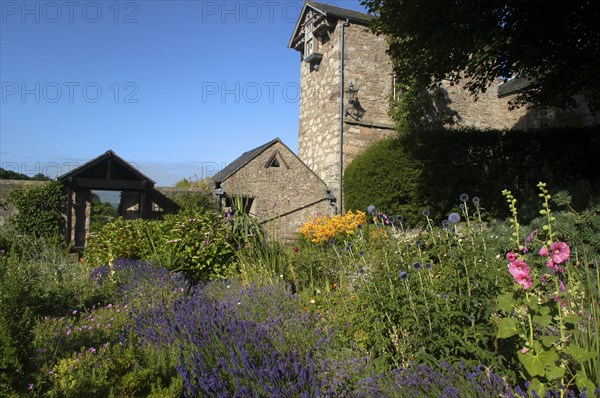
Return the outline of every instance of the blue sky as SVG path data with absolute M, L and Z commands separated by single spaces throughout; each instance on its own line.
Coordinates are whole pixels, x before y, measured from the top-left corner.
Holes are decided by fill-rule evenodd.
M 300 54 L 286 47 L 304 2 L 299 0 L 277 1 L 153 1 L 14 1 L 0 0 L 0 167 L 30 175 L 40 172 L 55 177 L 111 149 L 164 187 L 186 177 L 202 177 L 214 173 L 245 151 L 278 137 L 296 151 L 298 129 Z M 353 10 L 364 11 L 358 0 L 322 1 Z

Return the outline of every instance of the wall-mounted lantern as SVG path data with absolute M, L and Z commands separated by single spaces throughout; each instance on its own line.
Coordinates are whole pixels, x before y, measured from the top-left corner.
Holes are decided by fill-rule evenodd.
M 355 120 L 359 120 L 365 115 L 366 111 L 361 105 L 357 95 L 359 90 L 352 82 L 345 92 L 346 96 L 347 95 L 349 106 L 346 110 L 345 115 L 351 117 Z

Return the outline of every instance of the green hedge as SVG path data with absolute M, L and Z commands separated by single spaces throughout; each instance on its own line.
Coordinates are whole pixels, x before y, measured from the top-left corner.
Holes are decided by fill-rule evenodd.
M 522 205 L 521 214 L 527 218 L 535 217 L 537 206 L 536 184 L 542 180 L 555 190 L 569 190 L 573 195 L 575 208 L 584 208 L 600 191 L 600 168 L 597 163 L 600 158 L 600 126 L 588 128 L 569 128 L 531 131 L 481 130 L 470 128 L 454 130 L 438 129 L 397 136 L 375 144 L 348 166 L 344 181 L 346 209 L 365 209 L 370 204 L 374 204 L 381 210 L 392 214 L 405 209 L 417 211 L 427 209 L 437 218 L 444 217 L 453 209 L 446 204 L 455 202 L 462 193 L 480 197 L 483 209 L 492 217 L 506 217 L 508 213 L 501 192 L 506 187 L 517 193 L 517 198 Z
M 11 220 L 11 221 L 19 232 L 36 236 L 37 237 L 43 236 L 47 238 L 57 236 L 63 236 L 64 220 L 63 215 L 65 203 L 65 197 L 60 182 L 53 181 L 38 187 L 12 190 L 9 194 L 9 200 L 16 208 L 18 212 Z
M 421 172 L 421 164 L 415 161 L 399 139 L 391 138 L 377 142 L 354 160 L 345 170 L 343 185 L 345 198 L 344 206 L 346 210 L 357 210 L 366 211 L 369 205 L 374 205 L 378 208 L 394 215 L 401 214 L 410 221 L 415 222 L 419 207 L 418 189 Z

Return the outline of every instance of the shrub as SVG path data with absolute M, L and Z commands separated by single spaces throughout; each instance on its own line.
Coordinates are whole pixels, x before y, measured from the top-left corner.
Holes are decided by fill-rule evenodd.
M 313 243 L 321 243 L 326 242 L 332 239 L 346 239 L 354 235 L 357 229 L 366 223 L 366 217 L 364 212 L 358 211 L 355 213 L 350 210 L 344 215 L 336 215 L 331 217 L 327 216 L 313 217 L 300 228 L 300 233 L 304 239 Z
M 9 201 L 17 208 L 17 213 L 11 221 L 13 222 L 19 232 L 33 235 L 37 237 L 43 236 L 47 238 L 55 236 L 62 236 L 63 224 L 62 212 L 65 204 L 65 199 L 60 182 L 53 181 L 38 187 L 12 190 L 9 194 Z
M 419 204 L 418 188 L 421 176 L 421 164 L 412 157 L 398 138 L 388 138 L 374 144 L 363 153 L 355 158 L 351 164 L 346 168 L 344 175 L 344 203 L 345 209 L 366 211 L 368 206 L 373 205 L 381 209 L 385 209 L 393 214 L 400 214 L 405 215 L 406 220 L 413 225 L 418 220 L 414 215 L 419 214 L 425 204 Z
M 120 218 L 105 225 L 99 233 L 90 234 L 84 254 L 85 261 L 92 265 L 97 266 L 108 264 L 119 258 L 147 260 L 173 271 L 182 271 L 192 282 L 225 276 L 229 271 L 230 262 L 235 254 L 228 240 L 228 227 L 219 214 L 212 212 L 204 212 L 189 214 L 184 212 L 176 215 L 167 215 L 162 221 L 140 220 L 124 220 Z

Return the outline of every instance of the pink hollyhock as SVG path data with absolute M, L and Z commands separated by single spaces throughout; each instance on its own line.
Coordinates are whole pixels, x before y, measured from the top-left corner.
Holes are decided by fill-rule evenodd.
M 509 262 L 512 262 L 516 260 L 517 256 L 514 252 L 510 252 L 506 254 L 506 257 Z
M 539 250 L 539 255 L 544 257 L 548 256 L 549 253 L 547 248 L 545 246 L 543 247 Z
M 516 274 L 523 273 L 529 274 L 530 273 L 530 269 L 528 265 L 522 260 L 513 260 L 509 265 L 509 271 L 516 279 Z
M 527 272 L 520 272 L 518 273 L 513 275 L 514 278 L 516 283 L 520 285 L 525 289 L 529 289 L 532 285 L 532 280 L 531 275 Z
M 561 264 L 569 259 L 570 253 L 570 249 L 568 245 L 564 242 L 554 242 L 550 247 L 550 249 L 553 261 L 557 264 Z

